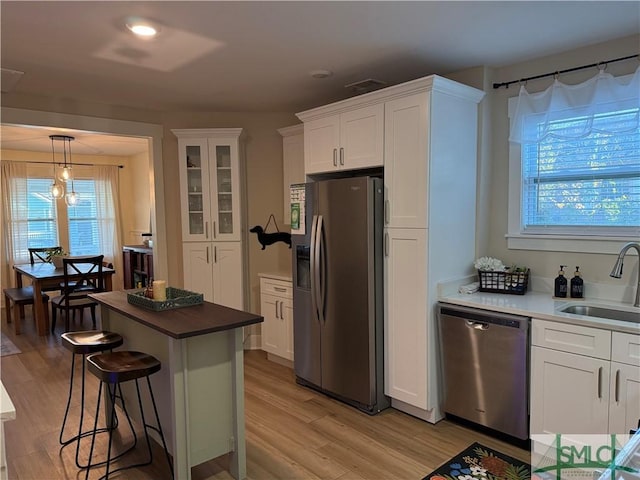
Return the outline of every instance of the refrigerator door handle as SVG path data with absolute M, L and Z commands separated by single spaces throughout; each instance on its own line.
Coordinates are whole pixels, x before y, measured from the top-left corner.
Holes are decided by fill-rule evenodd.
M 324 313 L 324 308 L 326 297 L 326 270 L 325 266 L 326 264 L 325 260 L 326 250 L 325 242 L 323 233 L 324 227 L 323 218 L 320 214 L 317 229 L 317 235 L 319 247 L 318 264 L 319 265 L 318 272 L 318 280 L 319 306 L 318 304 L 319 319 L 323 324 L 326 320 Z
M 317 273 L 316 255 L 317 245 L 316 232 L 318 219 L 318 215 L 314 215 L 312 221 L 310 244 L 310 270 L 311 292 L 311 307 L 314 319 L 318 320 L 318 310 L 316 292 L 316 279 Z

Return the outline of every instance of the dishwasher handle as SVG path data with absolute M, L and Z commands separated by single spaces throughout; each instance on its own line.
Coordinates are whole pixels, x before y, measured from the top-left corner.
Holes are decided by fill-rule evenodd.
M 529 317 L 499 312 L 482 310 L 475 308 L 461 306 L 443 303 L 439 303 L 439 316 L 455 317 L 467 321 L 471 321 L 484 324 L 511 328 L 528 331 L 529 327 Z
M 489 328 L 489 324 L 484 322 L 466 320 L 466 325 L 468 328 L 472 328 L 478 330 L 488 330 Z

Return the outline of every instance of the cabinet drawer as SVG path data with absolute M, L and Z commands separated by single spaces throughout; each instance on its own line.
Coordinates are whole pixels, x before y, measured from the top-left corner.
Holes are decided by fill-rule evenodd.
M 617 332 L 612 332 L 612 360 L 618 362 L 635 366 L 640 366 L 640 335 Z
M 260 291 L 262 295 L 266 294 L 273 295 L 277 296 L 281 298 L 292 298 L 292 283 L 284 281 L 266 278 L 260 278 Z
M 584 355 L 607 360 L 611 359 L 611 332 L 609 331 L 576 325 L 553 322 L 537 319 L 533 319 L 532 324 L 532 344 L 556 350 Z

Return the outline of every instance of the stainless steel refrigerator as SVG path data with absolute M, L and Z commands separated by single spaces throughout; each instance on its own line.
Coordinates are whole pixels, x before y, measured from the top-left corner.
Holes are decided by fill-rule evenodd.
M 300 211 L 299 235 L 292 228 L 294 335 L 294 368 L 298 383 L 314 388 L 373 414 L 389 406 L 389 399 L 384 395 L 383 288 L 383 185 L 381 179 L 372 177 L 355 177 L 312 182 L 304 185 L 304 204 Z

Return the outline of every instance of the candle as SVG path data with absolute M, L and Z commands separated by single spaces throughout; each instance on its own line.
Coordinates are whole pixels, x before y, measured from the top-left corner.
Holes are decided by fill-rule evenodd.
M 163 280 L 153 280 L 153 299 L 155 300 L 162 301 L 166 300 L 166 282 Z

